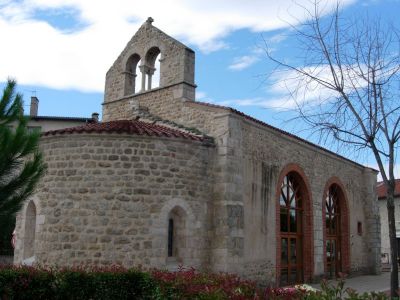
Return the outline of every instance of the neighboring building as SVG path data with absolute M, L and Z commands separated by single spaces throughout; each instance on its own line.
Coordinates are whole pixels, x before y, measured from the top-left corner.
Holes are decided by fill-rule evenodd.
M 14 262 L 20 263 L 27 259 L 43 264 L 72 265 L 90 264 L 97 265 L 121 264 L 128 267 L 139 265 L 173 269 L 180 265 L 236 273 L 243 277 L 283 285 L 295 282 L 306 282 L 322 276 L 333 276 L 339 272 L 355 274 L 380 272 L 380 240 L 379 213 L 375 188 L 377 172 L 286 132 L 230 108 L 195 101 L 194 63 L 196 53 L 153 26 L 150 17 L 129 42 L 107 73 L 103 109 L 103 122 L 42 133 L 41 147 L 48 165 L 48 170 L 36 193 L 24 206 L 17 219 L 17 242 Z M 154 74 L 160 71 L 159 87 L 153 88 Z M 160 70 L 155 70 L 155 60 L 160 55 Z
M 98 122 L 99 113 L 93 113 L 91 118 L 68 117 L 52 116 L 38 116 L 39 100 L 36 96 L 32 96 L 30 106 L 30 114 L 26 116 L 29 117 L 27 125 L 28 130 L 36 130 L 42 132 L 76 126 L 83 125 L 91 123 Z M 7 263 L 12 262 L 13 258 L 12 257 L 13 250 L 11 244 L 11 237 L 14 226 L 13 228 L 12 223 L 9 227 L 1 231 L 0 238 L 0 263 Z M 9 126 L 15 127 L 17 124 L 12 124 Z
M 381 253 L 382 263 L 386 264 L 390 263 L 390 246 L 389 233 L 388 218 L 386 200 L 387 195 L 387 191 L 386 187 L 383 182 L 378 182 L 377 186 L 377 190 L 379 206 L 381 225 Z M 397 241 L 398 245 L 398 249 L 400 252 L 400 189 L 400 179 L 396 179 L 395 186 L 395 196 L 394 200 L 395 208 L 396 232 Z
M 29 130 L 37 130 L 41 132 L 45 132 L 47 131 L 61 129 L 69 127 L 78 126 L 83 125 L 89 123 L 98 122 L 99 113 L 93 113 L 90 118 L 74 117 L 50 116 L 38 116 L 39 103 L 39 99 L 33 95 L 31 98 L 29 120 L 27 125 Z

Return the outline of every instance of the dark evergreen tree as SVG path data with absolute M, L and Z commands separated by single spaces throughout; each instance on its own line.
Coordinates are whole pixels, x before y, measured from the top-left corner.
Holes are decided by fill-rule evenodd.
M 15 91 L 16 85 L 15 81 L 9 79 L 3 91 L 0 101 L 0 252 L 7 252 L 10 248 L 10 243 L 12 231 L 15 224 L 15 215 L 20 209 L 24 202 L 33 192 L 39 180 L 44 173 L 45 167 L 41 153 L 39 152 L 38 145 L 40 134 L 39 132 L 30 132 L 27 127 L 27 117 L 23 117 L 22 95 Z

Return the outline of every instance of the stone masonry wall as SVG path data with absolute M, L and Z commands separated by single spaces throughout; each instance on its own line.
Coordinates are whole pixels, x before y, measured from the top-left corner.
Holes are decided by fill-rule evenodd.
M 120 99 L 126 95 L 124 89 L 126 65 L 129 58 L 134 54 L 138 54 L 141 58 L 141 64 L 144 64 L 146 55 L 151 48 L 156 47 L 161 51 L 160 68 L 160 87 L 164 87 L 175 84 L 185 82 L 194 86 L 194 74 L 195 56 L 194 52 L 181 43 L 172 38 L 147 22 L 146 21 L 132 38 L 107 73 L 106 78 L 104 102 L 108 102 Z
M 119 120 L 126 119 L 134 119 L 136 116 L 135 109 L 140 107 L 149 110 L 153 115 L 170 120 L 174 120 L 176 117 L 175 113 L 181 110 L 184 101 L 194 98 L 194 88 L 183 84 L 177 84 L 179 85 L 174 85 L 164 88 L 155 89 L 150 91 L 129 96 L 116 101 L 103 103 L 103 121 Z
M 140 265 L 163 267 L 167 266 L 167 240 L 168 218 L 170 211 L 177 207 L 184 212 L 185 224 L 179 256 L 175 262 L 198 267 L 208 266 L 209 262 L 209 211 L 212 200 L 210 186 L 214 176 L 207 169 L 213 162 L 215 148 L 197 142 L 170 138 L 158 138 L 117 134 L 73 134 L 67 135 L 43 137 L 40 145 L 49 168 L 34 197 L 38 217 L 35 244 L 36 262 L 43 264 L 69 265 L 88 264 L 98 265 L 121 264 L 127 267 Z M 18 239 L 14 262 L 19 263 L 23 260 L 24 219 L 25 207 L 21 212 L 17 220 L 17 233 Z
M 224 126 L 219 117 L 227 114 L 226 110 L 219 108 L 203 105 L 200 103 L 188 100 L 194 92 L 193 88 L 183 84 L 160 89 L 156 89 L 148 92 L 126 97 L 120 100 L 109 103 L 103 103 L 103 121 L 119 120 L 126 119 L 134 119 L 137 115 L 135 111 L 137 107 L 145 108 L 151 114 L 166 120 L 172 121 L 189 128 L 194 128 L 199 130 L 206 134 L 217 136 L 220 131 L 220 126 Z M 227 134 L 227 128 L 223 131 Z
M 373 187 L 377 176 L 367 169 L 332 155 L 273 130 L 254 123 L 223 109 L 205 106 L 195 102 L 179 102 L 163 110 L 164 105 L 160 105 L 149 97 L 147 104 L 151 113 L 158 112 L 163 118 L 175 121 L 186 126 L 193 126 L 214 137 L 218 149 L 213 171 L 215 178 L 212 215 L 213 225 L 213 237 L 211 241 L 211 267 L 216 271 L 236 272 L 243 276 L 258 280 L 268 280 L 273 283 L 276 278 L 276 235 L 275 230 L 276 214 L 275 197 L 278 175 L 285 166 L 290 163 L 298 164 L 304 171 L 311 186 L 311 193 L 313 205 L 313 220 L 314 258 L 313 276 L 318 277 L 324 274 L 324 255 L 322 221 L 322 201 L 325 184 L 332 177 L 338 177 L 346 188 L 345 192 L 348 198 L 351 219 L 350 224 L 350 266 L 353 273 L 377 272 L 378 268 L 376 263 L 379 252 L 377 247 L 379 236 L 377 229 L 379 222 L 375 200 L 376 196 Z M 357 234 L 357 222 L 362 222 L 364 230 L 363 237 Z M 361 255 L 351 255 L 355 252 Z
M 324 254 L 322 224 L 322 204 L 325 185 L 330 178 L 338 177 L 345 187 L 345 192 L 347 196 L 350 219 L 350 252 L 351 272 L 379 272 L 379 217 L 377 208 L 375 191 L 373 186 L 376 181 L 376 174 L 368 169 L 342 159 L 280 133 L 236 116 L 232 114 L 230 123 L 231 155 L 228 170 L 235 175 L 231 177 L 230 202 L 226 204 L 226 210 L 235 212 L 228 213 L 229 251 L 230 260 L 236 262 L 236 272 L 259 281 L 267 278 L 273 283 L 276 273 L 276 262 L 279 256 L 276 252 L 276 190 L 278 177 L 283 168 L 289 164 L 296 164 L 303 170 L 310 185 L 313 206 L 314 276 L 318 276 L 324 274 Z M 363 235 L 357 235 L 357 222 L 361 222 L 364 229 Z M 229 220 L 232 213 L 236 216 L 236 221 Z M 366 188 L 365 183 L 372 186 Z

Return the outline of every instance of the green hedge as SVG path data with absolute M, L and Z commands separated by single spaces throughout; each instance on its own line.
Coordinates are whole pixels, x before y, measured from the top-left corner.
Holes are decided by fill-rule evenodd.
M 147 272 L 136 269 L 125 269 L 121 267 L 97 268 L 61 268 L 20 267 L 0 266 L 0 300 L 23 299 L 94 299 L 98 300 L 107 299 L 145 299 L 164 300 L 187 299 L 210 300 L 230 299 L 234 300 L 253 299 L 261 299 L 262 291 L 257 290 L 255 283 L 240 279 L 237 275 L 225 274 L 201 273 L 192 268 L 186 269 L 182 268 L 175 272 L 159 270 L 152 270 Z
M 95 268 L 85 269 L 81 268 L 69 269 L 52 269 L 25 267 L 0 267 L 0 299 L 74 299 L 116 299 L 120 300 L 125 299 L 160 299 L 157 284 L 150 274 L 138 270 L 132 269 L 127 270 L 122 268 Z

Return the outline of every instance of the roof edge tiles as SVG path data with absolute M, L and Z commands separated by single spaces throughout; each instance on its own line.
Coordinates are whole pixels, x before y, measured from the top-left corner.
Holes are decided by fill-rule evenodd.
M 377 189 L 378 199 L 386 199 L 387 193 L 387 189 L 383 181 L 377 183 Z M 396 179 L 395 182 L 395 191 L 394 195 L 395 197 L 399 197 L 400 195 L 400 179 Z
M 335 156 L 339 158 L 352 163 L 358 166 L 365 168 L 370 169 L 376 172 L 380 172 L 373 168 L 365 166 L 352 160 L 345 157 L 323 147 L 306 140 L 296 135 L 283 130 L 248 115 L 231 107 L 219 105 L 203 102 L 194 101 L 189 104 L 196 104 L 212 108 L 215 108 L 224 110 L 244 118 L 245 119 L 261 125 L 268 128 L 290 137 L 309 145 L 317 148 L 325 152 Z
M 136 120 L 117 120 L 114 121 L 94 123 L 90 123 L 80 126 L 48 131 L 43 133 L 42 136 L 48 136 L 81 133 L 115 133 L 148 136 L 152 136 L 174 138 L 180 138 L 203 142 L 210 140 L 206 137 L 196 135 L 179 130 L 163 126 Z

